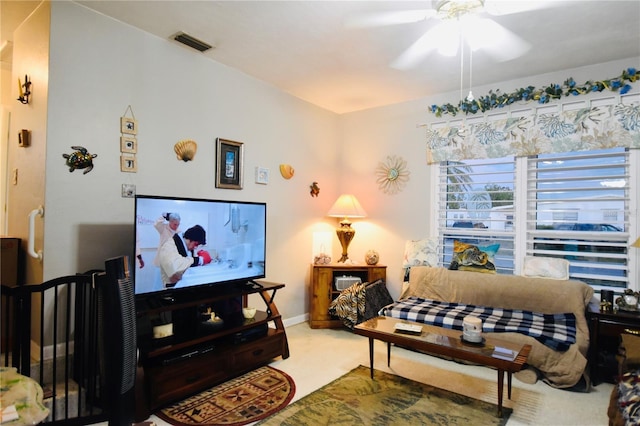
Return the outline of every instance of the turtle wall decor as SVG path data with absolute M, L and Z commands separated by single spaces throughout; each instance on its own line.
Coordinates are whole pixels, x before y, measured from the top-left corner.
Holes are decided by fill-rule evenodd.
M 86 169 L 82 174 L 86 174 L 93 169 L 93 158 L 97 157 L 97 154 L 90 154 L 87 149 L 81 146 L 71 146 L 75 151 L 70 154 L 61 154 L 66 160 L 66 165 L 69 166 L 69 171 L 72 172 L 77 169 Z

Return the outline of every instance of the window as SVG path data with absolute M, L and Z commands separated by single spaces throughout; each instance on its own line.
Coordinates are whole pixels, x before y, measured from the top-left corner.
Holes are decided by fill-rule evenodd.
M 626 288 L 629 280 L 629 206 L 630 196 L 629 153 L 622 148 L 600 151 L 541 155 L 527 158 L 527 227 L 526 255 L 560 257 L 570 261 L 570 276 L 596 286 Z
M 454 240 L 472 243 L 480 246 L 500 243 L 500 248 L 494 260 L 498 273 L 518 273 L 525 255 L 565 258 L 570 261 L 570 276 L 588 283 L 597 288 L 623 289 L 629 285 L 632 264 L 628 247 L 635 225 L 629 220 L 634 203 L 631 194 L 637 194 L 631 185 L 639 179 L 633 176 L 629 151 L 621 147 L 606 150 L 542 155 L 516 159 L 512 157 L 440 163 L 438 174 L 438 231 L 441 241 L 440 265 L 447 267 L 451 260 Z
M 439 189 L 440 199 L 438 211 L 439 215 L 438 224 L 443 249 L 441 255 L 442 266 L 448 266 L 451 261 L 454 240 L 482 246 L 501 244 L 494 263 L 499 273 L 513 273 L 514 267 L 514 204 L 515 164 L 513 156 L 501 159 L 481 160 L 468 160 L 460 162 L 443 162 L 440 167 Z

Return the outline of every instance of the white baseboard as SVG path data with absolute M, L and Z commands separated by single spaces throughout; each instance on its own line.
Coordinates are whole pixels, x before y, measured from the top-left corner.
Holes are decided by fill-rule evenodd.
M 31 340 L 30 342 L 31 356 L 32 360 L 36 361 L 40 361 L 40 347 L 35 341 Z M 52 344 L 44 347 L 43 353 L 44 361 L 48 360 L 53 359 L 54 348 Z M 56 354 L 64 354 L 66 350 L 66 343 L 60 343 L 56 345 Z M 74 341 L 69 342 L 69 355 L 74 353 Z
M 283 324 L 286 328 L 287 327 L 295 325 L 308 321 L 309 317 L 308 313 L 301 315 L 295 317 L 289 318 L 283 320 Z

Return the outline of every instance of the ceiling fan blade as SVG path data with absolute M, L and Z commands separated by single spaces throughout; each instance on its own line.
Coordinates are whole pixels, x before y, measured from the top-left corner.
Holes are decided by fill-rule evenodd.
M 419 10 L 410 10 L 388 11 L 363 14 L 345 19 L 344 25 L 348 28 L 366 28 L 386 26 L 419 22 L 427 19 L 435 15 L 436 11 L 433 9 L 423 9 Z
M 436 36 L 440 26 L 439 24 L 429 30 L 417 40 L 397 58 L 389 64 L 393 68 L 401 70 L 405 70 L 413 68 L 431 52 L 439 48 L 438 39 Z
M 492 19 L 471 15 L 459 20 L 447 19 L 442 21 L 430 29 L 389 65 L 394 69 L 405 70 L 413 68 L 434 50 L 445 56 L 455 56 L 458 52 L 461 31 L 464 39 L 473 51 L 483 50 L 495 60 L 499 62 L 505 62 L 521 56 L 531 48 L 531 44 Z
M 465 27 L 465 38 L 473 51 L 480 49 L 485 51 L 497 61 L 502 62 L 511 60 L 523 55 L 532 47 L 530 43 L 491 19 L 483 18 L 478 18 L 471 27 Z M 482 29 L 482 32 L 473 28 Z
M 518 1 L 510 0 L 486 0 L 484 6 L 484 11 L 493 16 L 500 16 L 532 11 L 542 9 L 562 6 L 562 2 L 555 0 L 516 0 Z

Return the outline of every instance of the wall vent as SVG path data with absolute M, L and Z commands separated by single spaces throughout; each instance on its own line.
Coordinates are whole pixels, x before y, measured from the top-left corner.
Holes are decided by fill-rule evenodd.
M 212 46 L 189 35 L 183 32 L 179 32 L 173 36 L 174 40 L 199 51 L 202 52 L 206 51 L 212 48 Z

